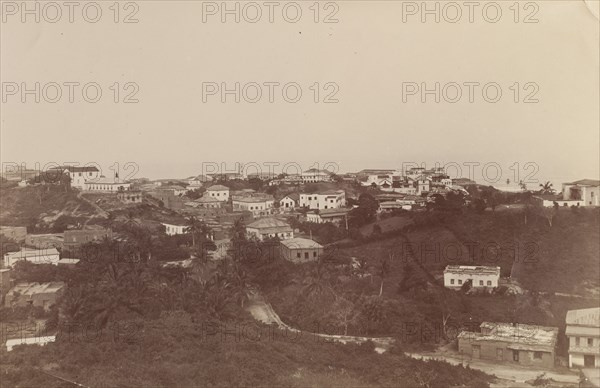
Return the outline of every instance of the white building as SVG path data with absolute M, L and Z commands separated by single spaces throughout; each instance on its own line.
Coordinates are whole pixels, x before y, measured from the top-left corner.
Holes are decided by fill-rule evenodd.
M 6 351 L 9 352 L 13 350 L 14 346 L 25 345 L 36 345 L 43 346 L 49 343 L 55 342 L 57 336 L 53 335 L 53 336 L 26 337 L 21 337 L 13 339 L 6 339 Z
M 282 240 L 290 239 L 294 237 L 293 230 L 289 224 L 274 218 L 264 218 L 251 223 L 246 226 L 247 235 L 256 237 L 262 241 L 267 238 L 271 237 L 272 238 L 277 237 Z
M 350 209 L 342 208 L 332 209 L 325 209 L 317 211 L 316 210 L 306 213 L 306 221 L 316 223 L 326 223 L 328 222 L 340 225 L 345 223 L 347 215 Z
M 4 267 L 11 267 L 15 265 L 18 261 L 25 260 L 34 264 L 49 264 L 58 265 L 60 257 L 59 253 L 56 248 L 50 248 L 46 249 L 23 249 L 17 252 L 11 252 L 4 254 Z
M 583 201 L 582 206 L 600 206 L 600 202 L 599 198 L 600 194 L 600 180 L 585 179 L 569 183 L 563 183 L 562 188 L 562 198 L 566 201 Z
M 448 265 L 444 271 L 444 286 L 450 288 L 460 288 L 470 279 L 472 288 L 484 288 L 482 287 L 493 288 L 498 287 L 498 283 L 500 275 L 500 267 L 481 266 Z
M 265 216 L 273 214 L 274 208 L 274 197 L 267 195 L 258 195 L 254 195 L 232 196 L 232 206 L 234 211 L 250 211 L 255 216 Z
M 346 203 L 345 190 L 330 190 L 319 193 L 304 193 L 300 194 L 300 198 L 299 203 L 301 207 L 305 207 L 311 209 L 325 209 L 338 208 L 345 207 Z
M 107 178 L 103 176 L 91 180 L 87 180 L 84 184 L 83 190 L 87 191 L 106 192 L 115 193 L 119 191 L 128 190 L 130 189 L 130 183 L 124 183 L 116 176 L 113 178 Z
M 587 308 L 589 309 L 572 310 L 567 312 L 566 317 L 566 331 L 565 333 L 568 338 L 569 348 L 569 367 L 600 368 L 600 308 Z
M 213 179 L 209 177 L 204 175 L 200 175 L 196 176 L 193 176 L 186 178 L 186 180 L 189 186 L 188 187 L 189 189 L 193 189 L 201 187 L 203 184 L 212 180 Z
M 84 191 L 86 181 L 91 180 L 98 179 L 100 176 L 100 172 L 98 168 L 94 166 L 86 166 L 82 167 L 74 166 L 57 166 L 59 167 L 54 167 L 48 170 L 47 174 L 52 174 L 51 170 L 52 171 L 56 170 L 57 172 L 61 171 L 64 173 L 68 174 L 71 180 L 70 186 Z
M 168 236 L 177 235 L 187 234 L 188 232 L 188 225 L 183 224 L 179 224 L 161 223 L 164 227 L 165 225 L 165 231 Z
M 285 211 L 290 211 L 294 209 L 299 206 L 299 203 L 300 197 L 298 193 L 291 193 L 282 198 L 279 202 L 280 206 L 280 210 L 281 209 Z
M 229 193 L 230 191 L 228 187 L 221 185 L 214 185 L 209 187 L 208 187 L 205 194 L 203 195 L 207 196 L 212 197 L 224 202 L 228 201 L 229 197 Z
M 313 168 L 302 172 L 301 176 L 304 183 L 327 182 L 331 181 L 331 177 L 332 173 L 326 170 L 317 169 Z

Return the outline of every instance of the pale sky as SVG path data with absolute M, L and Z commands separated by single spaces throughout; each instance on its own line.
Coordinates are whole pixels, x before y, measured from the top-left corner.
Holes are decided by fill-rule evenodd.
M 268 8 L 262 6 L 263 17 L 256 23 L 220 19 L 220 14 L 203 16 L 203 1 L 136 1 L 138 23 L 114 23 L 113 1 L 99 1 L 103 15 L 97 24 L 84 21 L 80 8 L 74 10 L 74 22 L 69 24 L 67 7 L 57 24 L 46 22 L 42 11 L 40 24 L 31 16 L 22 24 L 21 13 L 2 1 L 1 48 L 0 66 L 4 97 L 1 109 L 1 162 L 34 163 L 95 162 L 104 167 L 134 161 L 140 168 L 136 177 L 182 177 L 202 173 L 202 163 L 226 163 L 231 170 L 234 162 L 295 162 L 306 168 L 336 163 L 342 172 L 371 168 L 400 168 L 403 163 L 492 162 L 501 166 L 503 179 L 515 179 L 509 167 L 518 161 L 523 178 L 525 162 L 534 162 L 539 168 L 535 178 L 555 182 L 600 177 L 599 22 L 583 0 L 520 2 L 518 24 L 511 1 L 498 1 L 503 14 L 497 23 L 486 22 L 482 14 L 483 1 L 474 11 L 472 24 L 466 6 L 458 23 L 435 22 L 431 14 L 423 24 L 419 14 L 406 16 L 412 2 L 390 1 L 337 1 L 327 8 L 321 3 L 318 23 L 314 23 L 313 1 L 297 1 L 303 13 L 297 24 L 283 20 L 281 9 L 287 2 L 278 2 L 272 24 L 268 20 Z M 203 82 L 228 85 L 259 83 L 264 94 L 257 103 L 227 101 L 222 103 L 218 94 L 203 100 Z M 424 83 L 431 89 L 437 81 L 442 87 L 453 81 L 461 85 L 463 96 L 457 103 L 434 102 L 432 94 L 424 104 L 419 93 L 403 97 L 403 83 Z M 31 89 L 35 82 L 61 84 L 62 97 L 57 103 L 35 102 L 33 94 L 21 103 L 21 89 L 11 95 L 10 86 L 24 82 Z M 75 89 L 75 102 L 69 103 L 65 82 L 98 83 L 103 90 L 99 103 L 84 102 L 80 87 Z M 286 103 L 278 87 L 270 104 L 264 82 L 299 83 L 303 95 L 297 103 Z M 485 102 L 480 86 L 469 103 L 465 82 L 498 83 L 503 94 L 497 103 Z M 126 104 L 121 101 L 130 90 L 121 90 L 126 82 L 139 84 L 138 103 Z M 337 84 L 336 103 L 323 104 L 328 81 Z M 115 103 L 111 84 L 120 83 L 119 103 Z M 320 83 L 319 103 L 315 103 L 311 84 Z M 322 18 L 334 11 L 338 23 L 323 23 Z M 520 90 L 517 103 L 511 86 L 518 82 Z M 136 8 L 120 9 L 120 21 Z M 534 90 L 537 103 L 522 102 Z M 54 10 L 46 9 L 46 18 L 54 18 Z M 523 23 L 528 14 L 538 23 Z M 49 99 L 54 98 L 54 89 L 48 87 Z M 454 16 L 454 10 L 446 9 L 448 19 Z M 248 9 L 247 18 L 253 17 L 254 10 Z M 486 15 L 494 18 L 494 7 Z M 455 89 L 448 89 L 452 99 Z

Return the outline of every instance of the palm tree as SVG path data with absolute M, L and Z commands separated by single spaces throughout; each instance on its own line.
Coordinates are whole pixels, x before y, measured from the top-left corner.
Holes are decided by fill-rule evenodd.
M 538 185 L 541 187 L 540 192 L 542 194 L 552 194 L 556 191 L 553 189 L 553 185 L 550 181 L 546 181 L 545 183 Z
M 315 267 L 312 272 L 312 273 L 307 279 L 308 282 L 303 291 L 303 292 L 307 297 L 318 296 L 322 295 L 326 290 L 331 289 L 328 279 L 329 275 L 321 261 Z
M 191 216 L 188 220 L 188 225 L 186 229 L 186 232 L 191 233 L 192 237 L 192 242 L 193 240 L 192 246 L 196 248 L 196 235 L 203 230 L 203 223 L 193 216 Z

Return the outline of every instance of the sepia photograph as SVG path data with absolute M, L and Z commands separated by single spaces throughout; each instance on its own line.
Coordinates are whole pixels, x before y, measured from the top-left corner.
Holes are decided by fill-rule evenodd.
M 600 0 L 215 0 L 0 0 L 0 388 L 102 387 L 477 388 L 600 388 Z

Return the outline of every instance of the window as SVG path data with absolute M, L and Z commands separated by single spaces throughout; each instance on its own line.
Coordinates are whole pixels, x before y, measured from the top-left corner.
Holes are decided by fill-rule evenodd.
M 484 284 L 483 280 L 480 280 L 479 283 L 480 286 L 483 286 Z
M 581 338 L 577 337 L 575 339 L 576 346 L 579 346 L 580 344 L 580 339 Z
M 315 251 L 313 251 L 313 257 L 317 257 L 317 252 Z
M 297 258 L 301 258 L 301 253 L 299 252 L 297 252 Z
M 536 359 L 541 360 L 542 358 L 542 352 L 536 351 L 535 351 L 533 355 L 533 358 Z
M 309 258 L 309 253 L 307 252 L 304 253 L 304 258 L 307 259 Z
M 462 280 L 460 278 L 458 281 L 459 286 L 460 285 L 462 284 Z
M 588 338 L 587 341 L 587 345 L 589 346 L 593 346 L 593 338 Z
M 455 283 L 455 279 L 450 279 L 450 284 L 454 284 Z
M 487 282 L 488 287 L 489 286 L 493 285 L 492 284 L 492 283 L 489 279 Z

